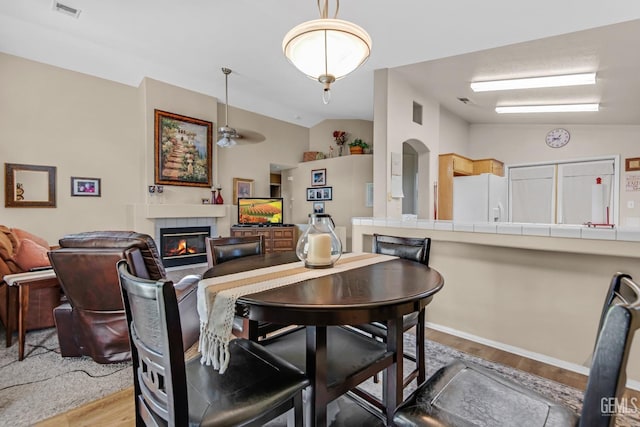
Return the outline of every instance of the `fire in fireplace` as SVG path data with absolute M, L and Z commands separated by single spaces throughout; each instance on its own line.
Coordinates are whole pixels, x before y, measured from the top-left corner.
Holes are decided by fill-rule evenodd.
M 210 236 L 211 229 L 208 225 L 204 227 L 196 227 L 160 228 L 160 250 L 163 263 L 165 267 L 169 267 L 201 263 L 207 262 L 206 253 L 206 238 Z

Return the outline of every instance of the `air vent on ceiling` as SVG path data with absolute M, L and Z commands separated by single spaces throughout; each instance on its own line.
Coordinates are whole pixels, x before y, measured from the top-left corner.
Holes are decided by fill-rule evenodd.
M 81 12 L 81 10 L 72 7 L 59 2 L 55 0 L 53 0 L 53 10 L 75 18 L 78 18 Z

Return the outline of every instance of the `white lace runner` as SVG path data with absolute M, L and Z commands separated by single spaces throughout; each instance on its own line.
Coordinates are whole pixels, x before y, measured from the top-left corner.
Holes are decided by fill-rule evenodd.
M 232 330 L 236 302 L 239 297 L 295 283 L 377 263 L 398 258 L 393 256 L 367 253 L 349 253 L 342 256 L 334 267 L 326 269 L 306 269 L 302 261 L 201 280 L 198 287 L 198 312 L 200 319 L 200 329 L 199 350 L 201 354 L 201 363 L 211 365 L 222 374 L 229 365 L 229 341 L 233 339 Z

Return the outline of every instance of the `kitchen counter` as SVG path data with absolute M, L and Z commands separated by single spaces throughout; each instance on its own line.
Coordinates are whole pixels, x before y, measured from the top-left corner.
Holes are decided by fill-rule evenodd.
M 436 296 L 426 312 L 428 326 L 513 353 L 584 374 L 588 373 L 587 363 L 592 352 L 602 305 L 612 276 L 620 270 L 640 280 L 640 229 L 606 229 L 581 226 L 499 223 L 457 223 L 449 221 L 438 221 L 365 218 L 353 218 L 352 223 L 352 251 L 371 251 L 371 234 L 376 233 L 410 237 L 428 237 L 432 238 L 430 264 L 443 274 L 445 281 L 444 289 Z M 630 362 L 628 366 L 628 386 L 640 390 L 640 364 Z M 640 360 L 640 338 L 632 347 L 629 361 Z
M 418 230 L 429 230 L 429 237 L 436 241 L 460 242 L 495 246 L 552 251 L 640 258 L 640 228 L 596 228 L 579 225 L 504 223 L 463 223 L 448 221 L 408 220 L 377 218 L 352 218 L 352 226 L 358 227 L 361 234 L 371 234 L 379 227 L 388 227 L 400 229 L 395 232 L 403 236 L 403 230 L 411 235 Z M 354 229 L 353 234 L 353 251 L 362 250 L 358 248 L 356 238 Z

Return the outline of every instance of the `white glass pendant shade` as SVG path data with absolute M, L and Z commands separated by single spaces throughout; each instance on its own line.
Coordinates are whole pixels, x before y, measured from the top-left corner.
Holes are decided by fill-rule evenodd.
M 367 60 L 370 54 L 372 42 L 366 31 L 357 25 L 347 21 L 336 19 L 317 19 L 300 24 L 288 32 L 283 41 L 283 51 L 288 60 L 297 68 L 306 75 L 311 78 L 325 83 L 321 77 L 330 76 L 337 80 L 351 73 Z

